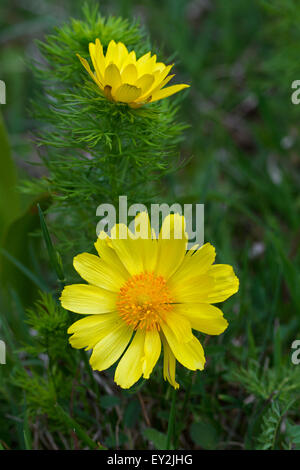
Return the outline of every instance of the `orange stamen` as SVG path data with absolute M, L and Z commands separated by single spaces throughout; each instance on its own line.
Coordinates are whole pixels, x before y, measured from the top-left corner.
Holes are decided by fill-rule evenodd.
M 165 280 L 162 276 L 158 276 L 153 273 L 144 272 L 131 277 L 122 287 L 119 292 L 117 303 L 118 312 L 125 322 L 136 330 L 139 329 L 153 330 L 155 329 L 160 330 L 160 321 L 165 319 L 165 314 L 173 308 L 171 296 Z

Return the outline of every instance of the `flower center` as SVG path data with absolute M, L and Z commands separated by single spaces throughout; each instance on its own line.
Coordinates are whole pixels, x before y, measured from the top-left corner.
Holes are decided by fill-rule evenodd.
M 165 314 L 173 308 L 171 296 L 165 280 L 162 276 L 157 276 L 152 273 L 144 272 L 133 276 L 124 284 L 120 290 L 117 302 L 118 311 L 122 319 L 129 325 L 136 329 L 142 329 L 151 330 L 155 329 L 160 330 L 160 321 L 165 318 Z

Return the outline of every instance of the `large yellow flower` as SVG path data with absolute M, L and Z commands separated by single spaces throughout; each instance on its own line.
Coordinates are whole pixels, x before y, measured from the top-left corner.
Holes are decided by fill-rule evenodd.
M 192 329 L 211 335 L 220 335 L 229 325 L 224 318 L 221 310 L 211 304 L 223 301 L 238 291 L 239 282 L 231 266 L 223 264 L 213 264 L 215 257 L 215 249 L 208 242 L 199 249 L 187 251 L 187 236 L 185 232 L 185 218 L 176 213 L 165 217 L 158 240 L 151 229 L 147 213 L 139 213 L 135 219 L 135 233 L 131 232 L 126 225 L 118 224 L 112 229 L 110 237 L 101 235 L 95 244 L 99 256 L 83 253 L 74 258 L 74 267 L 80 275 L 89 284 L 76 284 L 65 287 L 62 293 L 61 300 L 63 307 L 76 313 L 88 315 L 73 324 L 69 329 L 71 345 L 75 348 L 85 348 L 93 351 L 89 361 L 93 369 L 101 371 L 110 367 L 121 357 L 116 369 L 115 378 L 116 383 L 123 388 L 129 388 L 142 377 L 148 379 L 161 353 L 161 344 L 163 344 L 164 364 L 164 378 L 177 389 L 178 385 L 175 379 L 175 365 L 177 360 L 185 367 L 192 370 L 203 370 L 205 362 L 204 352 L 199 340 L 192 334 Z
M 126 46 L 121 42 L 116 43 L 113 39 L 108 45 L 106 55 L 104 55 L 102 46 L 99 39 L 96 39 L 95 43 L 89 43 L 89 50 L 95 72 L 92 71 L 87 60 L 78 55 L 81 62 L 92 78 L 108 99 L 117 102 L 128 103 L 131 107 L 136 108 L 146 103 L 156 101 L 176 93 L 190 85 L 180 84 L 164 88 L 174 75 L 168 75 L 173 65 L 166 66 L 163 62 L 156 62 L 156 55 L 151 56 L 151 51 L 144 55 L 137 60 L 136 55 L 134 51 L 128 52 Z

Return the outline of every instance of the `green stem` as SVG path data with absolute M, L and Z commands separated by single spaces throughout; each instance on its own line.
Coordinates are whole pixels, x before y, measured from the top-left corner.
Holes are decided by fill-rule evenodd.
M 176 391 L 173 387 L 172 390 L 172 400 L 170 412 L 169 417 L 168 427 L 167 438 L 166 450 L 170 450 L 171 448 L 171 443 L 173 442 L 175 427 L 175 413 L 176 395 Z
M 181 410 L 180 416 L 181 418 L 179 422 L 179 426 L 176 433 L 175 432 L 174 441 L 175 448 L 177 448 L 179 444 L 180 434 L 184 427 L 183 423 L 185 422 L 185 418 L 187 411 L 188 404 L 190 399 L 193 382 L 193 375 L 190 370 L 189 372 L 188 370 L 189 380 L 182 407 L 182 412 Z

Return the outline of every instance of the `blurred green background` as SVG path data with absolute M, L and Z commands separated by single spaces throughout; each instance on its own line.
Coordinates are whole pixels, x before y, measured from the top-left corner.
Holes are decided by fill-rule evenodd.
M 300 5 L 291 0 L 260 1 L 184 0 L 112 0 L 99 2 L 102 15 L 111 14 L 137 18 L 150 34 L 154 50 L 166 57 L 175 55 L 177 82 L 189 82 L 192 88 L 182 104 L 180 118 L 189 124 L 180 155 L 190 161 L 180 171 L 166 178 L 164 191 L 176 202 L 205 203 L 205 239 L 217 248 L 217 262 L 232 263 L 240 279 L 240 293 L 224 304 L 223 309 L 231 327 L 219 338 L 211 338 L 205 349 L 209 362 L 207 371 L 194 377 L 186 404 L 184 387 L 178 409 L 186 413 L 179 444 L 180 448 L 211 449 L 296 448 L 300 442 L 300 418 L 298 402 L 300 395 L 300 367 L 291 363 L 291 344 L 300 334 L 300 281 L 299 256 L 300 226 L 299 222 L 300 202 L 299 192 L 300 164 L 299 107 L 291 103 L 291 82 L 300 78 L 300 68 L 297 49 L 300 35 Z M 10 380 L 10 372 L 20 360 L 25 368 L 31 361 L 19 352 L 29 335 L 29 329 L 24 322 L 26 309 L 37 298 L 37 288 L 46 289 L 49 278 L 45 248 L 38 233 L 39 221 L 35 202 L 17 187 L 21 180 L 44 175 L 44 168 L 38 165 L 38 150 L 30 141 L 33 124 L 28 109 L 37 86 L 30 71 L 30 60 L 38 54 L 34 41 L 72 17 L 80 16 L 82 1 L 0 0 L 0 78 L 7 84 L 7 104 L 0 107 L 6 125 L 0 120 L 0 174 L 1 300 L 0 339 L 6 339 L 8 364 L 0 366 L 1 417 L 0 440 L 4 448 L 28 448 L 27 423 L 23 415 L 22 394 Z M 167 423 L 168 393 L 154 382 L 142 390 L 143 397 L 114 393 L 115 401 L 104 400 L 103 409 L 112 425 L 105 438 L 108 446 L 126 448 L 160 448 Z M 41 430 L 40 448 L 67 448 L 69 443 L 44 424 Z M 118 419 L 123 422 L 117 439 L 113 429 Z M 134 417 L 140 416 L 137 426 Z

